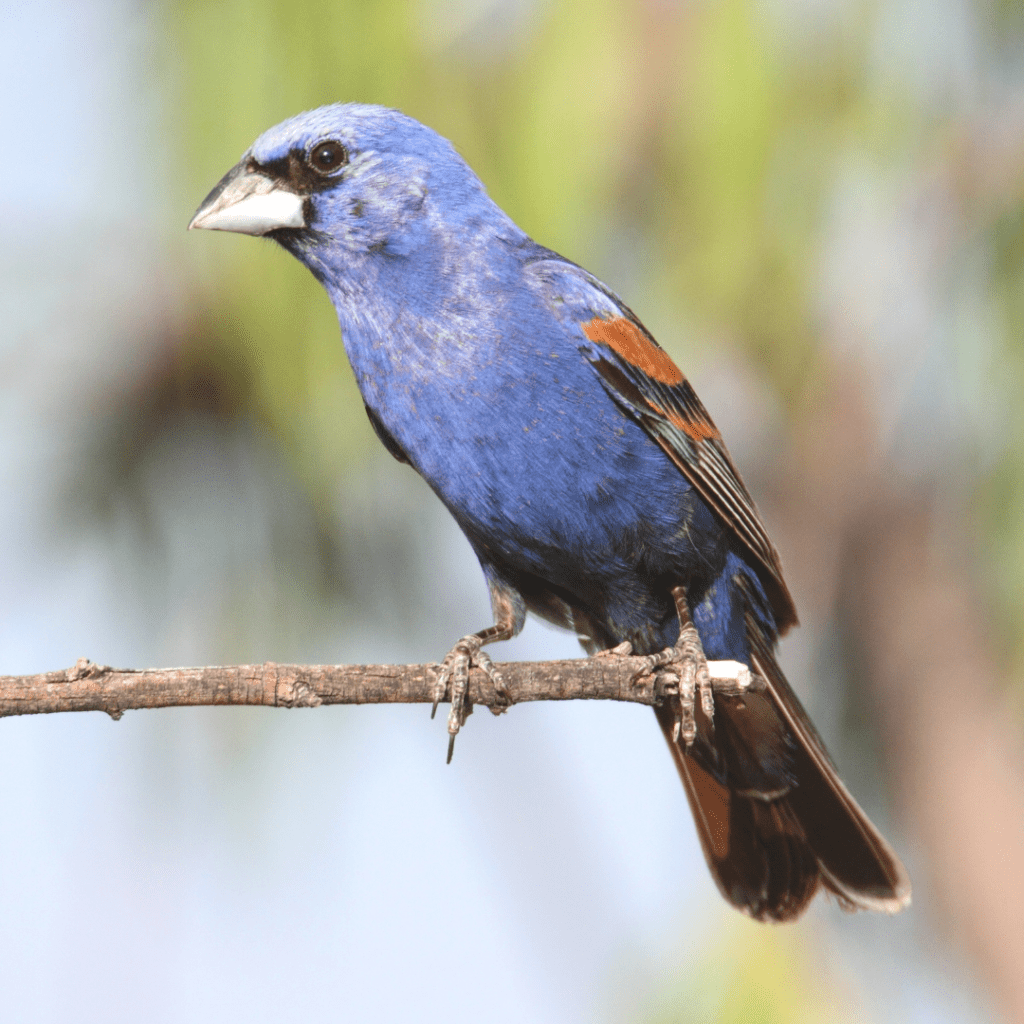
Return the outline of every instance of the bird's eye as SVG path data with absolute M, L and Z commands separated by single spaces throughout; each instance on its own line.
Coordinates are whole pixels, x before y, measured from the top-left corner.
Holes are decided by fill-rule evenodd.
M 348 155 L 346 150 L 340 142 L 334 140 L 330 140 L 317 144 L 310 153 L 309 160 L 312 167 L 317 171 L 323 174 L 330 174 L 346 164 L 348 160 Z

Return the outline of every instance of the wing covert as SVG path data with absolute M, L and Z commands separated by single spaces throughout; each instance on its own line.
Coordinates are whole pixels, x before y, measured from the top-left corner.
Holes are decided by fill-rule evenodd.
M 780 559 L 719 432 L 689 382 L 630 309 L 591 274 L 545 250 L 544 257 L 527 264 L 527 276 L 556 316 L 579 331 L 580 349 L 613 399 L 635 417 L 687 478 L 702 497 L 734 531 L 761 565 L 780 635 L 797 622 L 796 610 L 783 578 Z

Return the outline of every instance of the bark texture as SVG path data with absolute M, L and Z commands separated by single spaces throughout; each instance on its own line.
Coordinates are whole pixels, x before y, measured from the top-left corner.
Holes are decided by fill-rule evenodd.
M 432 703 L 439 665 L 291 665 L 272 663 L 239 666 L 151 669 L 114 669 L 82 658 L 72 668 L 34 676 L 0 676 L 0 716 L 77 711 L 103 711 L 118 719 L 125 710 L 177 706 L 212 705 L 253 705 L 275 707 L 314 707 L 327 704 Z M 602 657 L 545 662 L 515 662 L 498 665 L 510 699 L 503 699 L 485 673 L 475 668 L 471 671 L 468 699 L 498 712 L 515 703 L 540 700 L 598 699 L 626 701 L 652 705 L 663 699 L 662 685 L 649 676 L 634 679 L 644 668 L 644 659 L 632 657 Z

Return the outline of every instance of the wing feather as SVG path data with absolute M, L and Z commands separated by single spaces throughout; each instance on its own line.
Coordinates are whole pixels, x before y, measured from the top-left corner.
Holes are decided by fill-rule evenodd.
M 613 399 L 635 417 L 687 478 L 700 495 L 733 530 L 759 563 L 780 634 L 798 622 L 795 607 L 783 578 L 781 562 L 752 499 L 739 474 L 718 431 L 692 386 L 629 308 L 587 271 L 543 249 L 542 257 L 528 264 L 529 276 L 555 314 L 578 332 L 579 346 Z

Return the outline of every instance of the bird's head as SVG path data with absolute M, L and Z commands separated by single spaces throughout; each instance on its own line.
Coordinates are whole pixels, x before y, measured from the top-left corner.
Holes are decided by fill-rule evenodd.
M 206 197 L 188 227 L 269 236 L 286 247 L 323 279 L 344 263 L 377 254 L 404 256 L 436 241 L 439 230 L 457 239 L 468 224 L 497 210 L 487 198 L 483 186 L 446 139 L 398 111 L 368 105 L 335 104 L 298 115 L 265 132 Z

